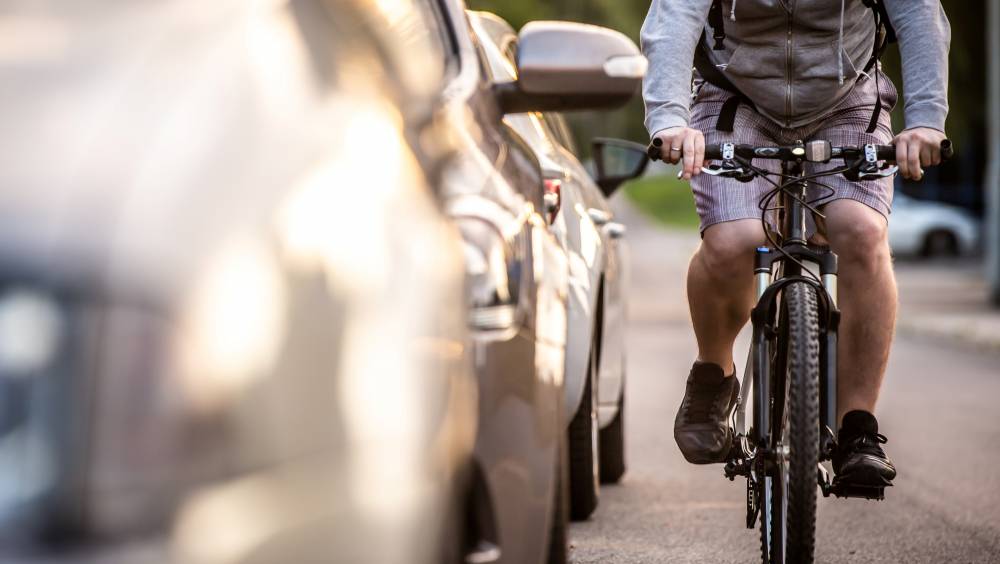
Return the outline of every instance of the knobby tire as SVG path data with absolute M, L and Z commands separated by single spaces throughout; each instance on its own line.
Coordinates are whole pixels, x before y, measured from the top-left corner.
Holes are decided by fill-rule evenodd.
M 785 362 L 774 362 L 772 366 L 785 366 L 785 375 L 773 374 L 772 383 L 785 383 L 781 388 L 771 387 L 777 394 L 779 389 L 785 390 L 785 402 L 776 397 L 772 411 L 772 429 L 775 434 L 774 447 L 787 446 L 789 454 L 783 464 L 776 464 L 770 480 L 772 506 L 761 514 L 761 543 L 762 558 L 765 563 L 812 563 L 814 558 L 817 493 L 817 471 L 819 456 L 819 399 L 820 353 L 818 303 L 815 288 L 806 282 L 789 284 L 782 292 L 782 327 L 780 333 L 786 341 L 777 349 L 786 351 Z M 783 553 L 780 547 L 782 536 L 785 544 Z

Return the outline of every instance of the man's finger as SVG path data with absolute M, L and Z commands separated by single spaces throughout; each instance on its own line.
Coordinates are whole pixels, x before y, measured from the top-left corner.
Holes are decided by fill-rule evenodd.
M 903 178 L 910 179 L 907 160 L 907 142 L 902 138 L 896 138 L 896 163 L 899 168 L 899 171 Z
M 690 180 L 693 174 L 695 158 L 695 148 L 694 135 L 692 132 L 688 132 L 685 136 L 683 144 L 683 150 L 684 154 L 683 159 L 684 163 L 683 167 L 685 179 Z
M 930 149 L 931 159 L 931 165 L 937 166 L 941 164 L 942 160 L 940 145 L 932 145 Z
M 675 134 L 663 140 L 664 141 L 662 149 L 663 153 L 667 155 L 666 161 L 672 164 L 677 164 L 681 156 L 679 151 L 673 149 L 678 146 L 678 138 Z
M 922 169 L 932 166 L 934 164 L 933 159 L 933 152 L 929 143 L 923 142 L 920 149 L 920 165 Z
M 705 146 L 705 140 L 703 135 L 695 134 L 695 149 L 694 172 L 695 177 L 701 173 L 701 169 L 704 164 Z
M 919 147 L 917 143 L 910 143 L 907 150 L 907 164 L 910 174 L 910 178 L 914 180 L 919 180 L 922 178 L 921 159 Z

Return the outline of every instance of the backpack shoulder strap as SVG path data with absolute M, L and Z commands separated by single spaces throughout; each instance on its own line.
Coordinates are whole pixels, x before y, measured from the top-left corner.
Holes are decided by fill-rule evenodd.
M 877 14 L 877 20 L 876 24 L 886 31 L 885 43 L 895 43 L 897 40 L 895 30 L 892 24 L 883 0 L 869 0 L 875 5 L 871 7 Z
M 897 41 L 896 33 L 892 25 L 883 0 L 863 0 L 864 4 L 872 10 L 875 26 L 875 34 L 872 55 L 865 67 L 865 72 L 875 71 L 876 99 L 874 110 L 866 131 L 871 134 L 876 131 L 882 110 L 881 95 L 879 84 L 879 71 L 877 65 L 888 45 Z
M 694 65 L 702 79 L 719 88 L 728 92 L 732 95 L 724 104 L 717 119 L 716 130 L 726 132 L 733 132 L 736 114 L 740 103 L 755 109 L 753 102 L 740 91 L 711 61 L 708 53 L 707 40 L 704 31 L 695 50 Z
M 712 27 L 714 43 L 713 50 L 724 50 L 724 45 L 723 41 L 726 36 L 724 26 L 724 21 L 722 7 L 722 0 L 713 0 L 709 13 L 708 23 Z

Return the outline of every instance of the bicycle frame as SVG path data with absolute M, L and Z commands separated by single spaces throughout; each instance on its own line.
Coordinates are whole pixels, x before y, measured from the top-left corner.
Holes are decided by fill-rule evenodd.
M 736 474 L 752 478 L 751 471 L 759 477 L 770 471 L 776 458 L 771 448 L 771 387 L 781 383 L 770 381 L 772 362 L 783 363 L 780 352 L 773 358 L 781 289 L 793 282 L 805 282 L 817 289 L 821 337 L 820 395 L 821 461 L 829 460 L 833 452 L 837 430 L 837 345 L 839 314 L 837 307 L 837 255 L 828 249 L 810 245 L 806 236 L 806 215 L 809 211 L 804 203 L 809 182 L 802 180 L 780 192 L 777 209 L 781 231 L 778 235 L 780 250 L 763 247 L 757 249 L 754 270 L 757 303 L 751 317 L 753 332 L 751 350 L 743 380 L 752 382 L 752 386 L 744 386 L 734 415 L 737 437 L 726 468 L 726 475 L 734 480 Z M 782 181 L 804 177 L 803 162 L 787 161 L 782 163 Z M 745 413 L 751 388 L 753 392 L 753 427 L 747 430 Z M 818 264 L 820 282 L 803 272 L 800 264 Z M 748 512 L 747 527 L 753 528 L 755 519 Z M 825 492 L 829 487 L 829 479 L 819 478 Z

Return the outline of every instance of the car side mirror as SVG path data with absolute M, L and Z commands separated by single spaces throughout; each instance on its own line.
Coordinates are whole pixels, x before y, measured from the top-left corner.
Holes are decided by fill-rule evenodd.
M 649 162 L 646 147 L 637 143 L 618 139 L 602 138 L 597 138 L 593 140 L 592 151 L 596 172 L 596 182 L 606 196 L 610 197 L 620 185 L 643 174 Z
M 495 87 L 504 113 L 517 113 L 537 111 L 564 111 L 613 108 L 623 105 L 638 91 L 647 68 L 648 63 L 633 41 L 621 33 L 606 28 L 578 23 L 545 21 L 527 23 L 519 34 L 516 81 L 499 83 Z

